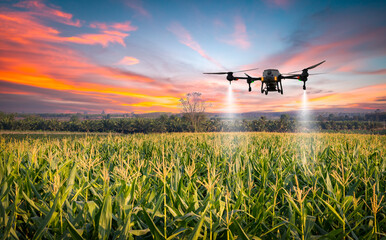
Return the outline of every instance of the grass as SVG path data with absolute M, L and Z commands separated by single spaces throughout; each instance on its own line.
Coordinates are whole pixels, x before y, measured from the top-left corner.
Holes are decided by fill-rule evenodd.
M 184 133 L 180 134 L 118 135 L 66 135 L 58 137 L 8 135 L 0 136 L 0 237 L 13 239 L 167 239 L 382 239 L 386 238 L 385 196 L 386 188 L 385 136 L 345 134 L 290 134 L 268 133 L 220 133 L 200 134 Z

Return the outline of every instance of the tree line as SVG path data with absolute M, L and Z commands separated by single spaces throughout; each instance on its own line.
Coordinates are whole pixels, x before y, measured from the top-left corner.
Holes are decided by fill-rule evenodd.
M 221 132 L 244 131 L 286 132 L 296 132 L 302 124 L 284 113 L 278 120 L 269 120 L 263 116 L 258 119 L 250 120 L 235 120 L 215 118 L 209 118 L 202 114 L 198 115 L 192 123 L 192 117 L 187 114 L 181 116 L 175 115 L 168 116 L 164 114 L 157 118 L 121 118 L 90 120 L 81 120 L 74 115 L 70 120 L 64 121 L 60 121 L 56 119 L 46 119 L 34 115 L 30 115 L 22 119 L 16 119 L 14 114 L 10 114 L 0 113 L 0 130 L 27 131 L 58 131 L 81 132 L 104 132 L 129 133 L 150 133 L 173 132 Z M 384 123 L 373 121 L 345 121 L 323 120 L 321 121 L 315 121 L 308 124 L 313 131 L 368 131 L 372 132 L 376 131 L 384 133 Z

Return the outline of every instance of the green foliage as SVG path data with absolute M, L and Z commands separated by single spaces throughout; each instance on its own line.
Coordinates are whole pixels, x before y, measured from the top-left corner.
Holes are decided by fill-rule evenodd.
M 6 239 L 207 239 L 385 239 L 386 209 L 385 199 L 386 185 L 385 136 L 367 135 L 321 134 L 247 133 L 210 133 L 204 134 L 180 133 L 176 134 L 139 134 L 123 136 L 99 135 L 31 138 L 27 135 L 21 138 L 0 135 L 0 237 Z
M 102 119 L 87 120 L 80 120 L 81 114 L 71 115 L 68 121 L 53 119 L 45 119 L 39 116 L 29 115 L 22 119 L 15 119 L 15 114 L 5 114 L 0 112 L 0 130 L 29 131 L 51 131 L 86 132 L 111 132 L 127 134 L 138 133 L 153 133 L 176 132 L 280 132 L 296 132 L 298 123 L 288 115 L 284 114 L 277 120 L 268 120 L 263 116 L 257 120 L 247 120 L 211 118 L 207 118 L 203 113 L 194 113 L 194 124 L 192 124 L 192 115 L 185 114 L 181 117 L 174 115 L 169 116 L 163 115 L 157 118 L 143 118 L 139 117 L 131 118 L 112 118 L 110 114 L 104 115 Z M 310 125 L 313 130 L 333 132 L 375 133 L 382 134 L 386 134 L 385 124 L 381 122 L 367 121 L 334 121 L 336 120 L 325 121 L 321 120 L 317 122 L 308 122 L 307 125 Z

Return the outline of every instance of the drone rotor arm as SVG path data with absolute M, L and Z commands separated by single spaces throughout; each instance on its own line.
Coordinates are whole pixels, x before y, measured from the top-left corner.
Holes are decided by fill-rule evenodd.
M 294 75 L 283 76 L 282 74 L 281 79 L 299 79 L 297 78 L 301 76 L 301 74 L 292 74 Z
M 236 77 L 236 76 L 233 78 L 238 79 L 245 79 L 246 80 L 250 79 L 253 81 L 251 82 L 257 81 L 261 81 L 261 77 L 255 78 L 257 77 Z

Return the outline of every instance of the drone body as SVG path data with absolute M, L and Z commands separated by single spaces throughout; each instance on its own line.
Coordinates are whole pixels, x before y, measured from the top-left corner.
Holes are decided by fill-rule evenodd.
M 249 86 L 249 91 L 252 91 L 251 84 L 256 81 L 261 81 L 261 93 L 265 93 L 266 95 L 271 91 L 276 91 L 283 94 L 282 79 L 295 79 L 303 82 L 303 89 L 306 90 L 306 81 L 308 80 L 308 76 L 314 74 L 309 74 L 307 70 L 312 69 L 320 65 L 326 61 L 321 62 L 300 71 L 303 72 L 299 74 L 292 74 L 299 71 L 297 71 L 285 74 L 281 74 L 278 69 L 267 69 L 263 71 L 262 77 L 252 77 L 245 73 L 246 77 L 237 77 L 232 74 L 236 72 L 224 72 L 206 73 L 203 74 L 227 74 L 226 78 L 229 82 L 236 81 L 240 79 L 245 79 Z M 251 69 L 240 71 L 236 71 L 239 72 L 243 72 L 253 70 L 257 69 Z

